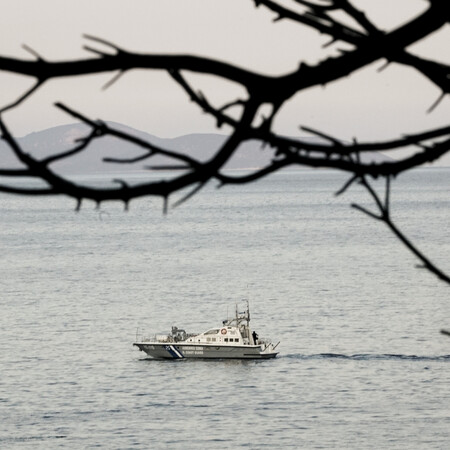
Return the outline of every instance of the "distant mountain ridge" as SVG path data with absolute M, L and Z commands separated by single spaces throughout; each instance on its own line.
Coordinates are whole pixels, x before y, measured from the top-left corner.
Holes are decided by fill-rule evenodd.
M 110 136 L 107 136 L 94 140 L 87 149 L 73 157 L 59 161 L 53 166 L 57 172 L 68 174 L 83 174 L 108 173 L 147 170 L 148 166 L 169 165 L 178 165 L 178 161 L 157 155 L 146 161 L 132 164 L 120 164 L 102 161 L 105 157 L 112 158 L 132 158 L 143 154 L 143 149 L 129 142 Z M 219 134 L 190 134 L 172 138 L 161 138 L 118 123 L 108 122 L 110 126 L 149 142 L 161 148 L 188 155 L 199 161 L 206 161 L 211 158 L 226 140 L 228 136 Z M 23 149 L 38 158 L 42 158 L 69 150 L 77 145 L 77 139 L 83 138 L 89 134 L 90 128 L 86 125 L 81 123 L 67 124 L 32 133 L 17 139 Z M 274 156 L 274 150 L 267 147 L 262 147 L 260 141 L 249 141 L 242 144 L 227 164 L 226 169 L 243 169 L 265 167 Z M 19 166 L 19 164 L 5 142 L 0 142 L 0 150 L 2 157 L 2 166 L 9 165 Z M 388 157 L 376 151 L 365 155 L 365 159 L 378 162 L 392 160 Z M 323 142 L 318 138 L 311 138 L 312 141 Z

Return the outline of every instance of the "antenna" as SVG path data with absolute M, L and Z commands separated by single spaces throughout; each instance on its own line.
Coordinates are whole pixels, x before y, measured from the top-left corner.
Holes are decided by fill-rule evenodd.
M 247 320 L 249 324 L 250 321 L 250 314 L 249 305 L 249 301 L 247 298 Z

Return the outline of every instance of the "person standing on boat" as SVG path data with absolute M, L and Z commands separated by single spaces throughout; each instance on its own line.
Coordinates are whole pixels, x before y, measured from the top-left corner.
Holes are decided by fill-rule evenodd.
M 258 335 L 255 330 L 254 332 L 253 330 L 252 334 L 254 345 L 258 344 L 257 343 L 258 337 Z

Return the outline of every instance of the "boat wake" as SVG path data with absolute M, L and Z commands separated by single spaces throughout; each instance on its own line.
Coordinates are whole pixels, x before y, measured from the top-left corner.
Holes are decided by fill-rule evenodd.
M 313 354 L 309 355 L 299 354 L 294 354 L 282 355 L 281 358 L 287 358 L 303 360 L 323 360 L 336 359 L 361 361 L 384 360 L 388 361 L 390 360 L 413 361 L 433 361 L 450 362 L 450 355 L 432 356 L 402 355 L 404 354 L 358 354 L 350 355 L 330 353 L 322 353 L 320 354 Z

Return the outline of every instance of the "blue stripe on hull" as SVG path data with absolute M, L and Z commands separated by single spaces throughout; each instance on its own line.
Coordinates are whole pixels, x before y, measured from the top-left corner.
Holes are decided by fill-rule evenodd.
M 181 353 L 179 349 L 175 348 L 176 347 L 172 345 L 168 345 L 164 347 L 173 358 L 174 359 L 183 359 L 184 357 L 182 353 Z

